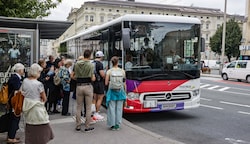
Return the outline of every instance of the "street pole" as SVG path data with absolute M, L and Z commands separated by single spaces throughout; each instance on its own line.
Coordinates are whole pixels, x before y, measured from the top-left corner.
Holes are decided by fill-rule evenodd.
M 227 23 L 226 16 L 226 12 L 227 4 L 227 0 L 225 0 L 224 11 L 224 21 L 223 28 L 222 43 L 222 48 L 221 59 L 221 63 L 220 72 L 221 74 L 224 63 L 225 48 L 225 44 L 226 30 L 226 21 Z

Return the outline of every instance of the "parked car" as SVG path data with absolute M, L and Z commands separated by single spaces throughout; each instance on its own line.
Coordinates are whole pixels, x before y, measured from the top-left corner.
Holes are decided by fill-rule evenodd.
M 237 79 L 239 81 L 246 80 L 249 84 L 250 82 L 250 60 L 235 60 L 237 61 L 233 61 L 229 63 L 225 64 L 224 68 L 222 69 L 222 73 L 221 75 L 223 79 L 224 80 L 233 79 Z

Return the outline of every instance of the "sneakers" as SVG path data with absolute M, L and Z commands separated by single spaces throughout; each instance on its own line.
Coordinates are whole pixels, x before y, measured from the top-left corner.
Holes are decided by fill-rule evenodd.
M 119 125 L 115 125 L 115 126 L 110 127 L 110 130 L 114 130 L 112 131 L 116 130 L 120 130 L 120 126 Z
M 90 132 L 94 130 L 94 127 L 88 127 L 90 128 L 86 128 L 85 131 L 86 132 Z
M 103 115 L 102 117 L 97 111 L 93 116 L 95 119 L 96 120 L 100 120 L 104 119 Z

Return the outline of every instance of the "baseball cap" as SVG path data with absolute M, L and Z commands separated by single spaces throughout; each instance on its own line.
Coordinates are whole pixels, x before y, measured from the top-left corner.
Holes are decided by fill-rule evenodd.
M 102 51 L 97 51 L 95 55 L 97 57 L 103 57 L 104 55 Z

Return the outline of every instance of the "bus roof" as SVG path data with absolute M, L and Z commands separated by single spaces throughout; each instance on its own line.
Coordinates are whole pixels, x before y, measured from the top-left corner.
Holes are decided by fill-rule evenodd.
M 62 43 L 72 39 L 74 39 L 86 34 L 88 34 L 97 30 L 100 30 L 113 25 L 119 23 L 123 21 L 130 21 L 147 22 L 161 22 L 178 23 L 184 23 L 197 24 L 201 24 L 200 20 L 198 18 L 194 18 L 177 16 L 158 15 L 146 15 L 132 14 L 128 14 L 123 16 L 122 16 L 113 20 L 108 22 L 101 25 L 97 25 L 89 28 L 77 34 L 76 35 L 66 39 L 61 42 Z

